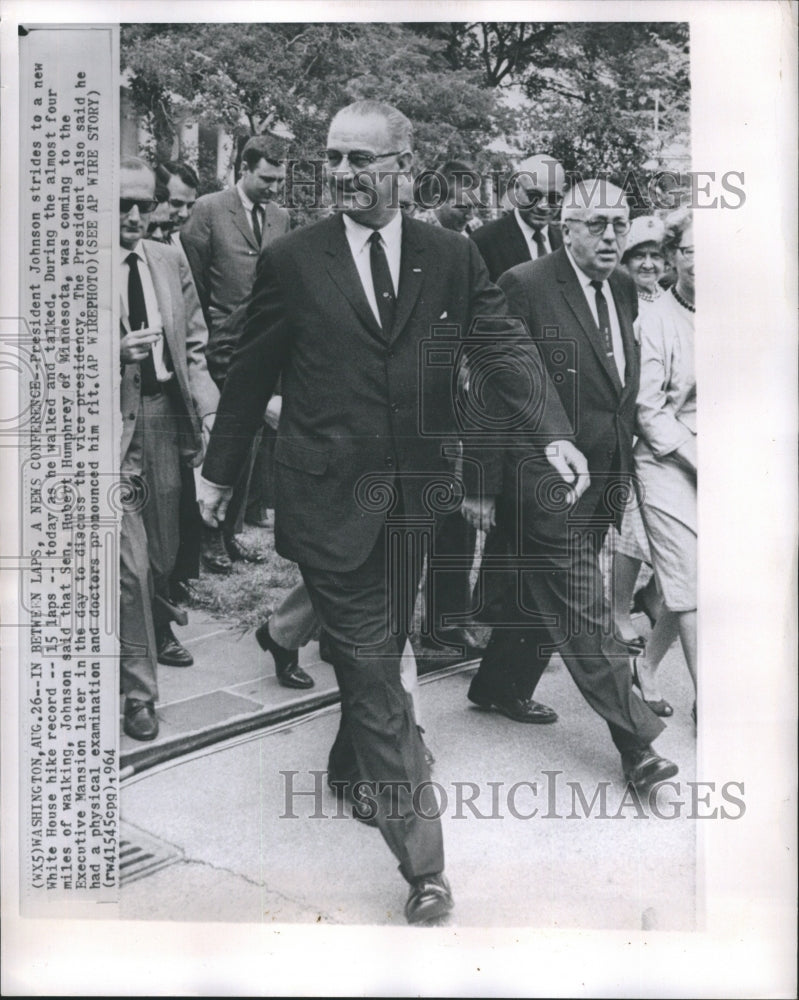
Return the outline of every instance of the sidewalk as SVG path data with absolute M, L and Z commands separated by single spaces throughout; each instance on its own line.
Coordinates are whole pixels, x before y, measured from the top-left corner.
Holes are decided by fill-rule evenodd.
M 301 691 L 284 688 L 278 684 L 271 655 L 262 651 L 255 640 L 253 629 L 246 630 L 196 609 L 190 612 L 190 622 L 185 628 L 174 628 L 175 635 L 193 654 L 195 662 L 191 668 L 158 667 L 159 700 L 156 707 L 159 724 L 159 738 L 147 743 L 132 740 L 120 730 L 120 775 L 123 779 L 133 773 L 227 737 L 275 723 L 338 701 L 338 689 L 332 666 L 319 660 L 317 643 L 313 642 L 300 650 L 300 663 L 316 682 L 315 688 Z
M 120 719 L 120 775 L 122 779 L 165 761 L 237 735 L 293 719 L 312 711 L 339 702 L 339 693 L 333 667 L 319 658 L 317 642 L 312 642 L 298 651 L 300 664 L 315 680 L 315 687 L 307 690 L 288 689 L 278 684 L 271 655 L 262 651 L 255 640 L 254 629 L 243 629 L 235 623 L 215 617 L 200 609 L 191 609 L 187 627 L 174 627 L 174 634 L 195 657 L 191 668 L 158 667 L 159 700 L 156 706 L 160 735 L 152 742 L 134 741 L 123 733 Z M 419 675 L 453 665 L 453 656 L 429 654 L 419 665 Z

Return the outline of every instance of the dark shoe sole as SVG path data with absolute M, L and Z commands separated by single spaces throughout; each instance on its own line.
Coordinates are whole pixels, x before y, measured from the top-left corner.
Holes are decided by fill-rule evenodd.
M 529 717 L 531 716 L 520 716 L 505 706 L 501 703 L 488 700 L 479 700 L 469 693 L 468 698 L 477 709 L 484 711 L 495 711 L 514 721 L 524 724 L 552 724 L 558 721 L 558 716 L 554 712 L 549 716 Z
M 194 665 L 194 661 L 193 657 L 189 656 L 188 659 L 179 659 L 159 656 L 157 658 L 158 665 L 170 666 L 178 668 L 186 668 Z
M 280 685 L 287 688 L 298 689 L 309 689 L 314 687 L 315 683 L 312 678 L 308 677 L 307 680 L 300 679 L 292 676 L 281 675 L 277 674 L 277 679 Z

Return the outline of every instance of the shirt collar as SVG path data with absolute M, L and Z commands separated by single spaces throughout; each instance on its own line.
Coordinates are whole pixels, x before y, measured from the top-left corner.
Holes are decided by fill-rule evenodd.
M 587 292 L 590 287 L 593 291 L 592 281 L 594 280 L 581 269 L 574 259 L 568 247 L 563 247 L 566 251 L 567 256 L 584 291 Z M 608 279 L 604 279 L 601 284 L 602 284 L 603 289 Z
M 139 240 L 133 248 L 129 249 L 120 246 L 120 261 L 125 264 L 130 253 L 134 253 L 141 260 L 146 263 L 146 259 L 142 244 L 144 240 Z
M 548 237 L 547 226 L 543 226 L 538 230 L 534 227 L 530 226 L 521 216 L 517 205 L 514 209 L 514 216 L 519 226 L 529 242 L 537 230 Z
M 241 180 L 239 180 L 236 185 L 236 189 L 243 206 L 245 210 L 249 215 L 252 211 L 254 204 L 244 192 L 241 184 Z
M 399 210 L 386 225 L 380 229 L 376 230 L 361 224 L 352 219 L 349 215 L 342 213 L 345 229 L 348 239 L 357 252 L 361 252 L 374 231 L 379 232 L 387 247 L 399 246 L 401 240 L 402 224 L 402 214 Z

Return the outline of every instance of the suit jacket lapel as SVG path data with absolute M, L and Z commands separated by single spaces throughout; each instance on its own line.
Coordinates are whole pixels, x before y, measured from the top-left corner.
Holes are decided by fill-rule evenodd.
M 237 189 L 234 187 L 229 190 L 231 195 L 229 207 L 232 217 L 232 221 L 250 246 L 256 250 L 260 249 L 251 230 L 244 207 L 239 196 Z
M 532 259 L 531 249 L 526 238 L 517 221 L 514 213 L 509 213 L 506 217 L 508 221 L 507 230 L 508 241 L 507 244 L 507 260 L 514 262 L 508 265 L 513 266 L 518 259 L 523 262 Z
M 343 220 L 339 215 L 329 220 L 325 250 L 327 258 L 327 269 L 331 278 L 350 304 L 363 324 L 371 334 L 379 339 L 385 339 L 379 324 L 376 320 L 365 294 L 344 230 Z
M 582 327 L 588 341 L 609 380 L 616 395 L 621 395 L 622 388 L 615 362 L 607 357 L 604 345 L 600 341 L 600 336 L 579 281 L 566 254 L 565 248 L 557 251 L 559 256 L 558 265 L 558 278 L 563 296 Z
M 176 329 L 173 308 L 172 296 L 167 277 L 169 264 L 165 264 L 157 244 L 144 240 L 142 245 L 148 265 L 162 321 L 165 341 L 169 351 L 172 368 L 181 387 L 184 398 L 190 397 L 188 386 L 188 376 L 186 362 L 185 345 Z
M 389 339 L 394 340 L 401 332 L 407 323 L 420 293 L 424 279 L 423 255 L 425 248 L 423 237 L 424 230 L 420 228 L 428 224 L 403 218 L 399 285 L 394 322 Z

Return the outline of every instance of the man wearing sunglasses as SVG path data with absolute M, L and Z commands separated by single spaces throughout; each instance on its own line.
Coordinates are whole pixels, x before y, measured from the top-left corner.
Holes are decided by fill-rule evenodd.
M 566 177 L 562 165 L 549 155 L 537 154 L 526 159 L 519 164 L 509 191 L 509 199 L 513 207 L 513 211 L 477 229 L 472 236 L 486 263 L 492 281 L 496 281 L 500 275 L 515 265 L 545 256 L 563 245 L 557 222 L 566 182 Z
M 125 697 L 123 731 L 134 740 L 156 739 L 157 663 L 187 668 L 194 660 L 171 631 L 172 621 L 185 621 L 185 616 L 170 601 L 169 582 L 177 553 L 179 504 L 181 489 L 181 462 L 198 465 L 203 452 L 202 423 L 211 424 L 220 394 L 208 374 L 204 354 L 207 332 L 188 264 L 175 248 L 144 238 L 155 203 L 155 176 L 144 161 L 130 157 L 122 160 L 120 179 L 121 392 L 120 399 L 123 423 L 121 472 L 133 494 L 144 498 L 141 508 L 124 510 L 121 523 L 120 578 L 121 685 Z
M 525 606 L 554 624 L 545 628 L 518 614 L 515 581 L 505 594 L 493 594 L 503 621 L 518 621 L 518 628 L 495 629 L 469 693 L 470 701 L 522 723 L 554 722 L 557 716 L 532 698 L 553 649 L 558 651 L 588 704 L 605 719 L 621 758 L 624 776 L 640 793 L 677 773 L 677 766 L 655 754 L 650 742 L 663 730 L 663 723 L 631 688 L 630 653 L 605 634 L 609 618 L 597 559 L 611 523 L 620 528 L 626 493 L 631 484 L 635 407 L 639 381 L 639 357 L 632 326 L 637 313 L 637 293 L 631 278 L 617 270 L 630 226 L 629 211 L 623 192 L 605 180 L 585 180 L 566 193 L 562 214 L 563 247 L 549 256 L 511 268 L 499 280 L 512 315 L 520 316 L 537 343 L 562 405 L 574 429 L 572 441 L 588 461 L 587 487 L 577 503 L 559 501 L 546 463 L 519 452 L 514 463 L 522 472 L 518 484 L 508 483 L 496 509 L 497 528 L 486 540 L 486 557 L 518 552 L 537 558 L 540 569 L 523 574 Z
M 333 213 L 316 224 L 299 229 L 262 251 L 243 337 L 228 374 L 198 493 L 204 518 L 210 525 L 223 518 L 231 487 L 246 457 L 246 440 L 262 414 L 278 377 L 282 379 L 283 400 L 276 445 L 276 549 L 298 564 L 318 617 L 327 633 L 342 699 L 341 725 L 329 759 L 328 782 L 358 813 L 365 802 L 410 886 L 404 914 L 411 924 L 442 919 L 453 905 L 446 879 L 441 826 L 429 781 L 429 771 L 412 704 L 400 681 L 400 659 L 411 624 L 404 609 L 413 608 L 422 565 L 417 558 L 420 531 L 433 535 L 435 483 L 458 505 L 448 458 L 459 435 L 452 394 L 459 352 L 491 335 L 492 358 L 501 361 L 485 389 L 491 415 L 524 411 L 531 385 L 521 371 L 537 380 L 534 395 L 546 405 L 541 362 L 520 324 L 506 318 L 504 297 L 490 282 L 476 247 L 457 233 L 403 217 L 398 208 L 401 178 L 409 173 L 413 160 L 411 123 L 399 110 L 367 99 L 341 110 L 331 122 L 325 154 Z M 449 344 L 429 366 L 421 363 L 425 347 L 442 327 Z M 495 492 L 498 468 L 485 471 Z M 565 429 L 552 414 L 552 437 Z

